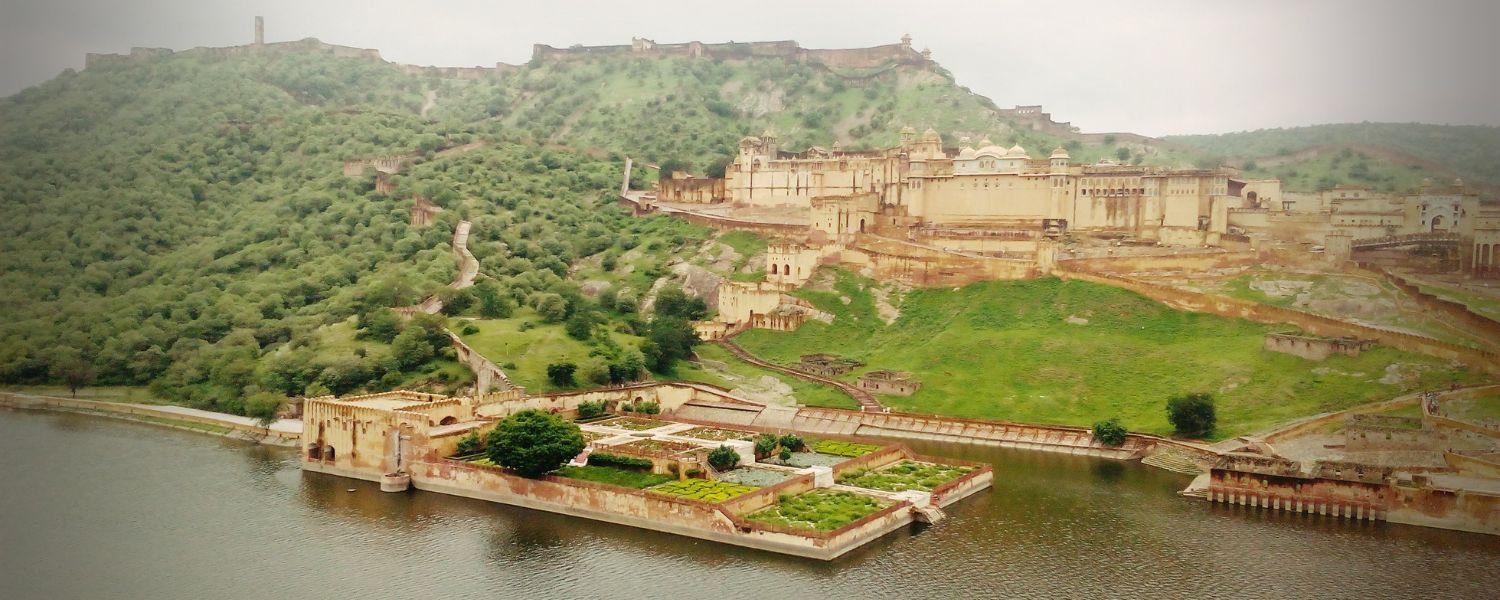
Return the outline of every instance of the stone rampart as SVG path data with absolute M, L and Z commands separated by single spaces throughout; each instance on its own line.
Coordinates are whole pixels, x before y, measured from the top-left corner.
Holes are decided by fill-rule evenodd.
M 1170 270 L 1199 272 L 1217 269 L 1258 264 L 1261 259 L 1260 253 L 1251 251 L 1231 252 L 1215 251 L 1165 255 L 1130 256 L 1098 258 L 1061 259 L 1057 261 L 1057 269 L 1073 272 L 1110 273 L 1114 274 Z
M 235 433 L 277 444 L 293 443 L 300 438 L 301 432 L 284 431 L 246 423 L 230 414 L 220 418 L 190 414 L 143 405 L 42 396 L 35 396 L 0 392 L 0 405 L 16 408 L 71 412 L 159 423 L 169 425 L 173 423 L 189 423 L 227 429 Z
M 1362 351 L 1374 345 L 1373 341 L 1354 338 L 1333 338 L 1299 335 L 1292 333 L 1272 333 L 1264 336 L 1263 343 L 1264 350 L 1294 355 L 1308 360 L 1321 361 L 1332 355 L 1358 356 Z

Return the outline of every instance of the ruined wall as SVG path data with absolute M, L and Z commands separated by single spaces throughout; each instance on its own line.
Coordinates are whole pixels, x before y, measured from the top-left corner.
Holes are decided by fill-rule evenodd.
M 1362 350 L 1374 344 L 1366 340 L 1339 338 L 1328 338 L 1304 336 L 1287 333 L 1274 333 L 1264 336 L 1263 349 L 1270 351 L 1294 355 L 1308 360 L 1321 361 L 1332 355 L 1358 356 Z
M 1448 322 L 1472 332 L 1481 334 L 1488 339 L 1500 344 L 1500 323 L 1485 316 L 1474 312 L 1465 304 L 1444 299 L 1423 291 L 1415 284 L 1398 274 L 1390 272 L 1371 264 L 1361 263 L 1360 268 L 1377 272 L 1386 280 L 1393 284 L 1424 308 L 1434 313 L 1443 315 Z
M 1334 480 L 1288 475 L 1263 474 L 1231 470 L 1216 467 L 1211 470 L 1208 497 L 1210 501 L 1306 513 L 1340 516 L 1359 519 L 1384 520 L 1393 495 L 1386 484 Z
M 685 178 L 681 179 L 669 178 L 658 182 L 656 192 L 658 202 L 685 203 L 698 203 L 702 204 L 722 202 L 727 199 L 724 179 L 714 178 Z
M 1251 251 L 1234 252 L 1207 251 L 1167 255 L 1068 259 L 1058 260 L 1056 268 L 1072 272 L 1107 273 L 1130 273 L 1154 271 L 1174 271 L 1197 272 L 1260 264 L 1261 254 Z
M 922 287 L 961 286 L 980 281 L 1030 279 L 1040 275 L 1040 268 L 1035 260 L 998 258 L 968 255 L 922 245 L 865 235 L 857 237 L 850 250 L 841 253 L 841 262 L 858 267 L 869 267 L 875 271 L 875 278 L 883 280 L 896 280 Z
M 773 313 L 782 304 L 783 294 L 781 285 L 768 282 L 727 282 L 720 287 L 717 306 L 719 314 L 718 319 L 730 324 L 749 323 L 754 315 L 759 314 L 763 315 Z

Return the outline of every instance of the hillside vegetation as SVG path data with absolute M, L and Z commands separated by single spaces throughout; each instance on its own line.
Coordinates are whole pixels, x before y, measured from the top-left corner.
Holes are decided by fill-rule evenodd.
M 1326 188 L 1341 182 L 1362 184 L 1381 189 L 1401 190 L 1421 180 L 1421 176 L 1456 177 L 1493 187 L 1500 186 L 1500 128 L 1480 126 L 1454 126 L 1408 123 L 1350 123 L 1271 129 L 1215 135 L 1168 136 L 1165 140 L 1198 148 L 1238 165 L 1262 166 L 1310 149 L 1324 149 L 1318 156 L 1301 158 L 1285 166 L 1301 174 L 1288 177 L 1298 187 Z M 1252 175 L 1263 176 L 1281 175 L 1287 172 L 1277 167 L 1250 169 Z M 1341 164 L 1328 164 L 1336 158 L 1342 158 Z M 1421 173 L 1415 177 L 1404 173 Z
M 753 330 L 736 338 L 746 350 L 784 364 L 794 364 L 803 353 L 830 352 L 864 361 L 867 366 L 844 378 L 853 381 L 859 373 L 880 368 L 912 371 L 923 385 L 912 397 L 882 396 L 881 401 L 894 409 L 925 413 L 1083 426 L 1116 416 L 1132 431 L 1170 434 L 1164 408 L 1167 397 L 1200 390 L 1218 397 L 1219 437 L 1250 433 L 1296 417 L 1387 399 L 1405 392 L 1469 380 L 1473 375 L 1434 359 L 1381 347 L 1354 357 L 1334 357 L 1320 363 L 1261 350 L 1263 334 L 1286 328 L 1174 310 L 1131 292 L 1090 283 L 1049 278 L 1020 282 L 988 282 L 955 289 L 913 290 L 900 306 L 901 316 L 889 326 L 879 319 L 870 291 L 871 281 L 840 271 L 833 291 L 802 290 L 796 293 L 837 316 L 832 325 L 812 321 L 793 333 Z
M 893 145 L 902 126 L 939 129 L 952 146 L 958 134 L 1025 146 L 1035 157 L 1066 145 L 1078 161 L 1104 158 L 1175 165 L 1205 160 L 1191 152 L 1120 144 L 1084 145 L 1074 136 L 1050 136 L 1012 123 L 940 68 L 892 67 L 879 72 L 849 73 L 777 60 L 701 60 L 623 56 L 530 65 L 499 79 L 459 80 L 403 74 L 395 65 L 325 55 L 268 53 L 224 59 L 185 54 L 73 72 L 0 101 L 0 310 L 0 383 L 149 385 L 152 394 L 181 403 L 234 412 L 268 412 L 287 396 L 412 386 L 451 391 L 467 382 L 446 347 L 443 325 L 459 330 L 464 323 L 437 318 L 401 324 L 387 311 L 440 293 L 451 316 L 481 319 L 471 337 L 517 367 L 520 380 L 545 390 L 568 385 L 538 382 L 553 360 L 577 362 L 580 384 L 640 377 L 648 368 L 668 377 L 692 341 L 683 339 L 684 323 L 703 309 L 680 301 L 661 319 L 641 315 L 650 300 L 675 293 L 659 284 L 677 262 L 705 263 L 700 249 L 712 232 L 665 218 L 633 219 L 613 205 L 624 155 L 708 173 L 734 151 L 740 136 L 775 128 L 787 150 L 842 141 L 847 148 Z M 445 290 L 457 267 L 448 245 L 460 219 L 473 222 L 469 246 L 481 267 L 471 291 Z M 409 159 L 389 194 L 377 193 L 375 176 L 344 177 L 344 160 L 399 155 Z M 552 344 L 560 327 L 570 339 L 561 352 L 537 353 L 502 338 L 525 329 L 536 344 Z M 417 194 L 444 208 L 429 228 L 411 227 L 408 213 Z M 764 240 L 724 235 L 721 245 L 739 252 L 735 270 L 764 248 Z

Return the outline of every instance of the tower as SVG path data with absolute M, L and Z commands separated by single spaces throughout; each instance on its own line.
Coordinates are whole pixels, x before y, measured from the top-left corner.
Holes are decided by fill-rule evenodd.
M 264 21 L 262 16 L 255 16 L 255 32 L 254 45 L 259 47 L 264 45 Z

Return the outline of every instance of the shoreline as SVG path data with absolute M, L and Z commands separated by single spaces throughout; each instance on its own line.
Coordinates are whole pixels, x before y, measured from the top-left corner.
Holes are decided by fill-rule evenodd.
M 287 447 L 296 447 L 301 437 L 300 426 L 293 432 L 287 425 L 266 427 L 250 424 L 246 417 L 169 405 L 154 406 L 148 405 L 66 398 L 13 392 L 0 392 L 0 406 L 13 409 L 77 414 L 121 420 L 268 445 Z

